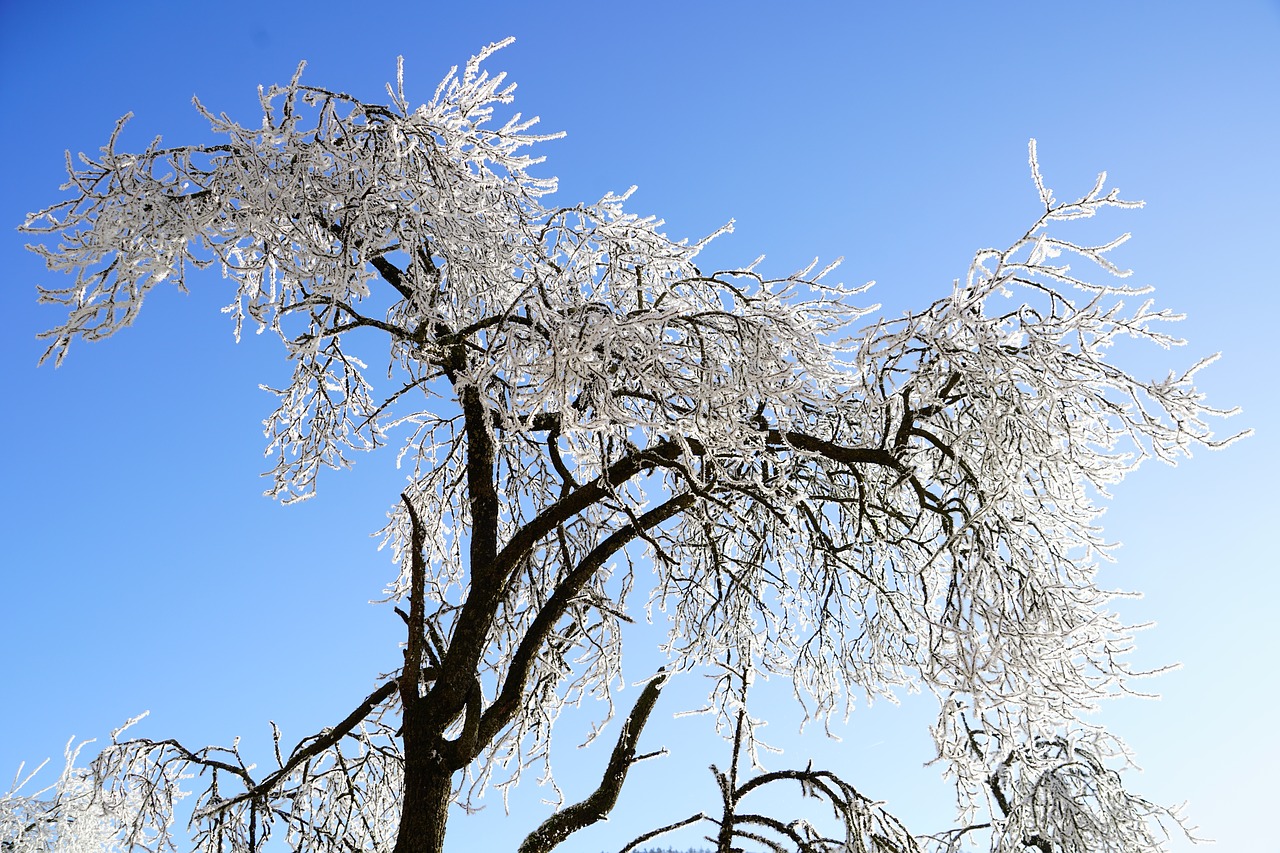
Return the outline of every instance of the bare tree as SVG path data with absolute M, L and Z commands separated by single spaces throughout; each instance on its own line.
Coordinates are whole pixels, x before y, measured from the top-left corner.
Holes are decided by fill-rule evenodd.
M 626 194 L 565 208 L 547 203 L 556 181 L 538 175 L 533 119 L 494 117 L 513 89 L 480 67 L 496 44 L 445 78 L 426 105 L 412 107 L 399 74 L 384 106 L 294 80 L 262 92 L 263 119 L 244 126 L 199 104 L 220 143 L 118 151 L 123 118 L 97 157 L 68 158 L 68 196 L 25 222 L 49 268 L 75 277 L 69 287 L 39 291 L 67 317 L 49 333 L 46 357 L 60 364 L 74 339 L 102 340 L 134 321 L 149 290 L 166 281 L 185 289 L 189 271 L 216 265 L 235 290 L 228 313 L 279 336 L 294 371 L 267 426 L 275 497 L 287 502 L 312 496 L 320 468 L 349 466 L 354 451 L 395 444 L 412 473 L 384 534 L 401 568 L 387 590 L 407 628 L 403 663 L 337 723 L 285 750 L 276 734 L 276 770 L 254 776 L 234 746 L 190 749 L 173 741 L 115 738 L 78 781 L 82 806 L 116 826 L 121 845 L 172 850 L 171 805 L 182 772 L 205 771 L 193 821 L 198 849 L 252 851 L 279 830 L 295 850 L 441 851 L 450 805 L 516 782 L 531 763 L 546 763 L 553 724 L 564 704 L 595 696 L 609 709 L 622 672 L 621 626 L 642 602 L 666 613 L 671 671 L 723 665 L 709 699 L 735 746 L 733 770 L 720 776 L 728 808 L 741 799 L 736 751 L 755 742 L 735 671 L 785 674 L 809 718 L 826 721 L 855 691 L 876 696 L 910 683 L 938 695 L 937 752 L 957 784 L 965 820 L 985 810 L 998 849 L 1145 849 L 1161 811 L 1125 793 L 1104 763 L 1124 756 L 1123 744 L 1081 722 L 1080 714 L 1127 688 L 1130 635 L 1093 579 L 1103 548 L 1094 499 L 1147 456 L 1171 462 L 1196 446 L 1217 446 L 1205 417 L 1230 414 L 1207 406 L 1188 372 L 1145 382 L 1103 357 L 1119 337 L 1177 344 L 1160 326 L 1174 317 L 1110 278 L 1096 284 L 1058 259 L 1069 256 L 1123 278 L 1106 254 L 1124 241 L 1079 246 L 1049 231 L 1060 222 L 1136 205 L 1105 189 L 1105 174 L 1084 196 L 1063 203 L 1042 183 L 1033 144 L 1029 161 L 1043 212 L 1008 249 L 979 251 L 965 277 L 924 310 L 860 327 L 859 290 L 830 282 L 831 265 L 771 279 L 757 265 L 710 271 L 695 264 L 703 245 L 669 240 L 660 221 L 626 212 Z M 524 849 L 543 851 L 612 808 L 666 672 L 652 680 L 625 724 L 599 790 L 534 831 Z M 875 816 L 854 788 L 811 769 L 793 778 L 822 793 L 858 827 Z M 9 839 L 48 828 L 35 799 L 9 795 L 0 818 Z M 387 343 L 386 367 L 365 367 L 380 340 Z M 780 840 L 819 850 L 807 834 Z

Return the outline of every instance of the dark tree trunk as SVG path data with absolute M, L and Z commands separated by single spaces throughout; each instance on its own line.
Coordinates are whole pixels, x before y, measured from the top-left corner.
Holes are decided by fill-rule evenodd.
M 439 749 L 432 748 L 430 742 L 414 738 L 406 724 L 405 737 L 405 768 L 403 805 L 394 853 L 442 853 L 451 796 L 453 771 L 448 768 Z
M 404 786 L 401 816 L 394 853 L 442 853 L 451 796 L 453 770 L 446 758 L 446 746 L 441 731 L 433 725 L 422 697 L 425 648 L 425 566 L 422 554 L 424 536 L 420 521 L 408 496 L 401 495 L 411 520 L 411 579 L 410 612 L 407 617 L 408 633 L 404 666 L 398 685 L 403 710 Z

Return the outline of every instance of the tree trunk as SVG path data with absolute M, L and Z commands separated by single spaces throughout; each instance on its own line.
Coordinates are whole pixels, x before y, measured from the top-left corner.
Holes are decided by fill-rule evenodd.
M 394 853 L 442 853 L 451 794 L 453 772 L 449 770 L 438 750 L 429 748 L 429 743 L 414 743 L 406 729 L 404 795 L 401 818 Z
M 412 555 L 410 611 L 406 619 L 408 633 L 404 667 L 398 685 L 403 710 L 404 786 L 401 815 L 394 853 L 443 853 L 453 771 L 446 761 L 443 734 L 430 723 L 421 695 L 425 644 L 425 564 L 423 555 L 424 535 L 420 521 L 408 494 L 401 495 L 411 521 L 411 541 Z

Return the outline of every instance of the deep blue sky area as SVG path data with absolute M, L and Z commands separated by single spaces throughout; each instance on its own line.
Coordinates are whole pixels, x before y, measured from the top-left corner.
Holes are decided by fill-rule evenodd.
M 1115 256 L 1168 307 L 1187 313 L 1182 350 L 1118 350 L 1138 372 L 1158 376 L 1220 350 L 1223 358 L 1200 376 L 1211 402 L 1245 410 L 1221 431 L 1253 427 L 1257 435 L 1220 453 L 1202 452 L 1175 468 L 1149 463 L 1118 488 L 1103 524 L 1123 546 L 1101 583 L 1147 594 L 1118 606 L 1130 621 L 1159 623 L 1140 635 L 1136 666 L 1184 665 L 1145 684 L 1163 700 L 1111 702 L 1096 718 L 1129 741 L 1144 771 L 1129 771 L 1130 787 L 1163 804 L 1189 801 L 1188 815 L 1223 851 L 1276 849 L 1271 800 L 1278 761 L 1275 619 L 1280 572 L 1274 544 L 1279 414 L 1276 367 L 1280 168 L 1280 2 L 871 3 L 333 3 L 0 3 L 0 249 L 4 272 L 0 444 L 8 457 L 0 484 L 0 789 L 22 760 L 58 759 L 68 736 L 103 738 L 126 717 L 151 709 L 141 734 L 224 745 L 240 734 L 249 752 L 269 761 L 270 719 L 295 739 L 341 719 L 398 660 L 399 621 L 388 608 L 368 605 L 395 571 L 373 538 L 404 479 L 389 451 L 361 457 L 353 470 L 322 475 L 317 499 L 285 509 L 264 498 L 261 422 L 275 404 L 259 387 L 287 376 L 278 341 L 249 334 L 238 347 L 219 309 L 231 296 L 215 269 L 192 279 L 192 293 L 154 292 L 136 326 L 103 343 L 74 345 L 63 368 L 38 367 L 38 332 L 60 322 L 57 310 L 35 304 L 35 285 L 58 285 L 15 230 L 27 213 L 59 199 L 64 149 L 96 151 L 122 113 L 135 113 L 119 147 L 142 148 L 158 133 L 175 145 L 212 138 L 190 97 L 249 124 L 257 120 L 256 86 L 286 81 L 303 58 L 308 81 L 378 101 L 402 54 L 409 100 L 426 101 L 442 75 L 484 45 L 512 34 L 518 40 L 487 63 L 519 83 L 516 108 L 568 136 L 542 147 L 566 205 L 639 184 L 630 208 L 666 219 L 668 234 L 698 238 L 734 217 L 738 228 L 710 251 L 719 265 L 742 264 L 765 252 L 768 272 L 844 255 L 843 280 L 878 282 L 869 297 L 891 315 L 944 295 L 978 248 L 1011 244 L 1038 215 L 1025 146 L 1035 136 L 1046 181 L 1061 198 L 1085 192 L 1099 170 L 1145 209 L 1113 212 L 1087 228 L 1135 235 Z M 788 750 L 767 765 L 826 763 L 923 830 L 946 827 L 953 801 L 930 760 L 930 701 L 860 705 L 834 743 L 813 727 L 800 739 L 784 683 L 761 690 L 767 737 Z M 644 743 L 672 754 L 636 767 L 613 818 L 566 844 L 567 853 L 616 849 L 641 831 L 719 802 L 707 765 L 728 759 L 705 717 L 669 719 L 698 700 L 705 685 L 688 675 L 665 694 Z M 534 772 L 512 795 L 509 818 L 496 794 L 479 816 L 453 816 L 449 850 L 512 849 L 545 812 Z M 595 787 L 609 744 L 579 752 L 586 714 L 566 714 L 557 765 L 569 799 Z M 641 629 L 627 671 L 638 679 L 658 664 Z M 698 844 L 697 832 L 663 843 Z

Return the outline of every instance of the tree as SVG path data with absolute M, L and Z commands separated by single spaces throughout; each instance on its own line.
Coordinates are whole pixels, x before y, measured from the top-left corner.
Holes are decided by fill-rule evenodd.
M 294 850 L 441 851 L 449 806 L 517 781 L 529 764 L 544 761 L 558 711 L 585 696 L 607 700 L 621 677 L 621 625 L 632 618 L 636 585 L 652 566 L 646 606 L 668 614 L 670 669 L 719 668 L 709 700 L 734 748 L 715 842 L 722 851 L 767 829 L 798 850 L 954 848 L 976 828 L 989 828 L 994 850 L 1151 850 L 1168 812 L 1126 792 L 1110 762 L 1126 755 L 1122 742 L 1080 720 L 1100 700 L 1129 690 L 1129 634 L 1092 578 L 1104 550 L 1095 500 L 1145 457 L 1172 462 L 1196 446 L 1220 447 L 1205 418 L 1230 413 L 1206 405 L 1191 371 L 1145 382 L 1103 357 L 1122 336 L 1169 346 L 1168 311 L 1122 303 L 1145 290 L 1089 281 L 1056 259 L 1070 255 L 1123 278 L 1106 255 L 1126 239 L 1081 246 L 1048 229 L 1109 207 L 1135 207 L 1099 181 L 1079 199 L 1060 203 L 1042 181 L 1033 143 L 1029 158 L 1043 213 L 1008 249 L 979 251 L 965 277 L 925 310 L 859 328 L 861 289 L 830 283 L 833 265 L 770 279 L 756 264 L 706 271 L 695 263 L 704 245 L 669 240 L 660 221 L 626 212 L 627 193 L 566 208 L 547 203 L 556 186 L 526 149 L 548 139 L 518 114 L 496 123 L 514 88 L 480 67 L 499 43 L 448 74 L 427 104 L 412 107 L 399 74 L 384 106 L 294 80 L 262 92 L 263 121 L 245 127 L 196 103 L 223 142 L 118 152 L 123 118 L 97 158 L 68 159 L 69 197 L 28 218 L 26 232 L 57 237 L 32 247 L 74 284 L 39 295 L 66 310 L 44 357 L 60 365 L 74 339 L 101 340 L 133 322 L 151 288 L 216 264 L 236 289 L 227 313 L 278 335 L 294 370 L 267 425 L 274 497 L 290 503 L 313 495 L 320 469 L 349 466 L 353 452 L 396 443 L 412 474 L 384 532 L 401 569 L 387 591 L 406 627 L 403 664 L 338 722 L 284 750 L 276 732 L 277 770 L 255 777 L 235 746 L 189 749 L 178 742 L 116 737 L 83 774 L 69 769 L 52 802 L 11 794 L 0 806 L 6 838 L 57 837 L 69 811 L 104 824 L 122 844 L 171 849 L 172 800 L 185 770 L 208 771 L 193 819 L 199 849 L 252 851 L 281 826 Z M 753 672 L 788 676 L 808 718 L 827 721 L 855 691 L 877 696 L 911 683 L 938 696 L 937 749 L 960 795 L 962 826 L 933 838 L 913 837 L 849 784 L 813 768 L 738 782 L 739 753 L 756 743 L 746 697 Z M 668 672 L 657 672 L 628 716 L 597 791 L 531 832 L 524 850 L 547 850 L 612 809 Z M 784 778 L 828 800 L 844 819 L 845 839 L 738 810 L 743 795 Z M 387 341 L 385 380 L 365 365 L 374 342 Z

